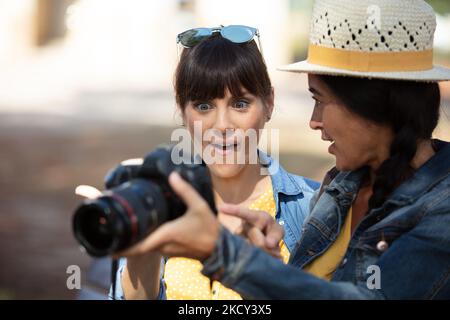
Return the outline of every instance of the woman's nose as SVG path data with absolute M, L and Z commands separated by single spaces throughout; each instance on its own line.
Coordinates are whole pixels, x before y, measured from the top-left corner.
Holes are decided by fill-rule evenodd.
M 311 119 L 309 123 L 310 128 L 314 130 L 319 130 L 323 128 L 323 123 L 319 121 L 314 121 L 316 120 Z
M 215 124 L 214 128 L 224 133 L 225 133 L 227 129 L 233 129 L 233 127 L 232 122 L 228 113 L 227 110 L 220 110 L 217 113 Z
M 315 130 L 319 130 L 323 128 L 322 115 L 319 109 L 318 108 L 314 108 L 309 124 L 311 129 Z

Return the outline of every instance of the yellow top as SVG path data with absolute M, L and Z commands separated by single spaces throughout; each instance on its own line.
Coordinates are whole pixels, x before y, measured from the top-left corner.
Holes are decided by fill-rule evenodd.
M 223 286 L 220 282 L 214 281 L 211 288 L 209 279 L 201 274 L 202 264 L 197 260 L 185 258 L 170 258 L 165 265 L 164 277 L 166 285 L 167 300 L 237 300 L 242 299 L 239 294 L 234 291 Z M 272 185 L 266 192 L 265 192 L 249 206 L 249 209 L 256 210 L 265 211 L 275 218 L 276 210 L 275 202 L 273 194 Z M 289 259 L 289 252 L 283 240 L 280 243 L 281 256 L 286 264 Z
M 335 242 L 329 247 L 327 251 L 307 265 L 303 269 L 303 270 L 323 279 L 330 281 L 335 271 L 341 262 L 347 250 L 351 237 L 352 211 L 351 206 L 350 208 L 340 233 Z

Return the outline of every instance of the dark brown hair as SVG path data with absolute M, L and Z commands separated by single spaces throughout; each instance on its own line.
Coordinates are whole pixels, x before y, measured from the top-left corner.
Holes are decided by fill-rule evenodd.
M 177 103 L 183 112 L 188 101 L 207 101 L 224 97 L 227 89 L 235 97 L 242 97 L 242 87 L 254 96 L 262 98 L 264 102 L 271 94 L 271 83 L 264 60 L 254 40 L 244 44 L 236 44 L 224 38 L 217 34 L 205 40 L 192 48 L 184 48 L 175 73 L 174 85 Z

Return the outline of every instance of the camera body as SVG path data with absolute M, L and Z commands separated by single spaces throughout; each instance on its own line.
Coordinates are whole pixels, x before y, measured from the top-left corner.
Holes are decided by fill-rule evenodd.
M 182 200 L 177 196 L 168 183 L 168 177 L 174 171 L 178 172 L 206 201 L 213 212 L 217 212 L 215 205 L 211 179 L 208 168 L 203 164 L 175 164 L 172 160 L 173 146 L 160 146 L 145 157 L 141 165 L 120 165 L 108 173 L 105 183 L 107 190 L 95 199 L 85 200 L 76 210 L 73 217 L 73 230 L 76 238 L 90 255 L 98 257 L 109 255 L 123 250 L 140 241 L 165 222 L 176 219 L 185 213 L 186 207 Z

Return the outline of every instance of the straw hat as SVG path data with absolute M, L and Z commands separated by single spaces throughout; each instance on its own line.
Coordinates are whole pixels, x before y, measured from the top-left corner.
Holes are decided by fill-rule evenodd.
M 370 78 L 393 79 L 433 82 L 450 80 L 450 69 L 433 65 L 433 43 L 436 26 L 436 16 L 432 8 L 424 0 L 316 0 L 313 11 L 310 34 L 310 41 L 307 60 L 281 67 L 278 70 L 293 72 L 334 75 L 343 75 Z

